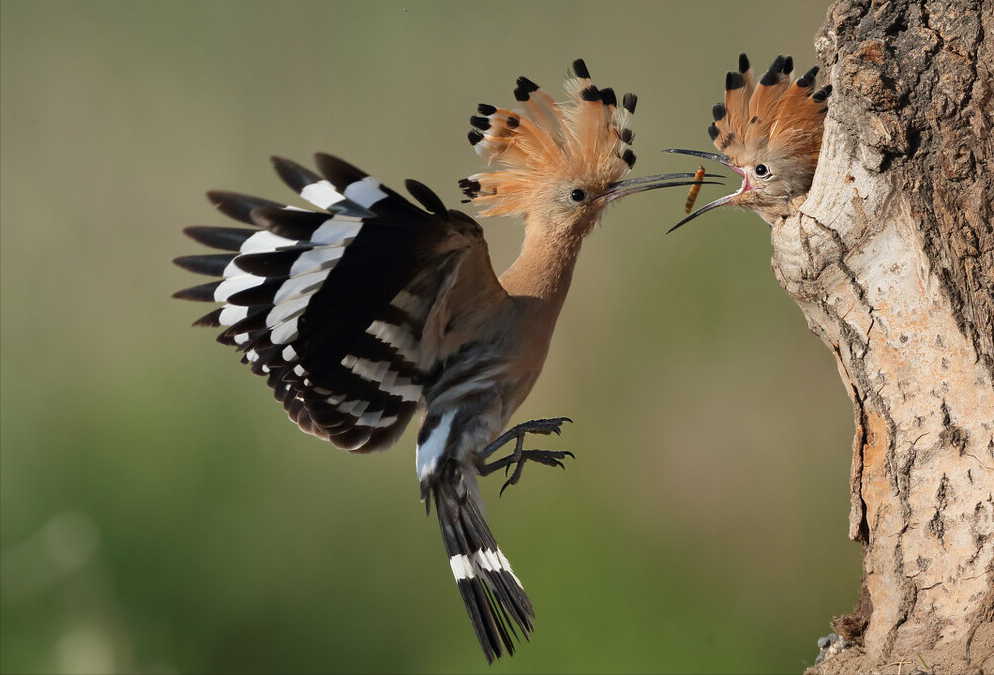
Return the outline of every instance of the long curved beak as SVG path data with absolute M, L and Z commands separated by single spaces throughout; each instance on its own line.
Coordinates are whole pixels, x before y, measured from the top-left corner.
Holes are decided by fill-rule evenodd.
M 732 164 L 727 156 L 715 153 L 681 149 L 665 149 L 661 151 L 672 153 L 692 156 L 717 162 L 727 167 L 744 178 L 741 186 L 736 192 L 713 201 L 701 207 L 669 229 L 667 233 L 672 232 L 702 214 L 721 206 L 731 203 L 748 188 L 746 177 L 744 171 Z
M 667 230 L 667 234 L 672 232 L 695 218 L 715 208 L 731 203 L 742 191 L 737 192 L 715 200 L 703 206 L 692 213 Z
M 687 155 L 710 160 L 720 163 L 734 171 L 740 175 L 744 175 L 743 171 L 731 163 L 727 156 L 715 153 L 682 149 L 663 149 L 662 152 Z
M 609 202 L 636 193 L 660 188 L 707 184 L 716 184 L 720 185 L 724 183 L 713 181 L 697 181 L 693 180 L 695 173 L 677 173 L 657 175 L 631 179 L 615 182 L 608 186 L 607 190 L 595 198 Z M 705 177 L 724 178 L 724 176 L 716 174 L 705 174 Z

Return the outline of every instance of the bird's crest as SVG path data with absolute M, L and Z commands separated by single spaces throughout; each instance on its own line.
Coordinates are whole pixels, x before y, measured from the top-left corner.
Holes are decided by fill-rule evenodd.
M 741 53 L 739 60 L 739 70 L 727 73 L 725 100 L 713 107 L 714 122 L 709 128 L 709 133 L 717 148 L 724 153 L 732 164 L 742 166 L 754 164 L 758 158 L 789 156 L 804 160 L 812 169 L 817 163 L 821 144 L 824 116 L 828 106 L 827 100 L 831 90 L 830 85 L 814 93 L 813 88 L 818 68 L 814 67 L 797 80 L 792 81 L 793 59 L 789 56 L 778 56 L 756 85 L 747 56 Z
M 708 203 L 673 226 L 671 232 L 704 213 L 724 205 L 738 206 L 754 211 L 769 223 L 789 213 L 788 202 L 810 190 L 821 148 L 825 115 L 832 86 L 827 85 L 815 91 L 815 77 L 819 68 L 813 67 L 797 80 L 792 80 L 793 57 L 778 56 L 756 85 L 747 56 L 740 53 L 738 70 L 727 73 L 724 102 L 716 103 L 712 109 L 714 121 L 708 128 L 709 135 L 722 154 L 670 148 L 666 151 L 709 159 L 723 164 L 742 176 L 742 185 L 736 192 Z
M 467 197 L 482 208 L 481 215 L 490 216 L 526 213 L 531 199 L 551 182 L 560 183 L 575 179 L 584 184 L 610 184 L 625 175 L 635 163 L 635 155 L 630 146 L 633 136 L 630 125 L 637 101 L 635 94 L 624 94 L 620 104 L 612 88 L 599 89 L 592 83 L 586 65 L 579 59 L 572 64 L 572 72 L 564 84 L 569 99 L 561 104 L 526 77 L 519 77 L 514 94 L 521 107 L 519 112 L 480 103 L 477 116 L 470 117 L 474 128 L 469 134 L 469 140 L 478 154 L 490 163 L 497 161 L 506 168 L 472 175 L 459 182 Z

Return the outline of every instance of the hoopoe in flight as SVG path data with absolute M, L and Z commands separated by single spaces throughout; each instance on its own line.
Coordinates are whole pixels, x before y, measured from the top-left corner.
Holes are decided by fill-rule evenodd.
M 739 55 L 739 70 L 726 73 L 725 101 L 712 107 L 714 121 L 707 130 L 716 147 L 725 154 L 719 154 L 680 149 L 670 149 L 665 151 L 711 159 L 727 166 L 743 178 L 741 187 L 734 193 L 710 202 L 673 226 L 671 232 L 700 215 L 719 206 L 728 205 L 751 209 L 770 224 L 789 213 L 787 203 L 810 189 L 821 147 L 824 119 L 832 86 L 827 85 L 815 91 L 814 84 L 818 66 L 814 67 L 792 83 L 793 57 L 778 56 L 755 86 L 748 57 L 744 53 Z
M 517 483 L 525 460 L 556 466 L 571 453 L 522 449 L 526 433 L 557 434 L 566 418 L 532 420 L 503 431 L 539 377 L 582 243 L 609 203 L 625 195 L 667 186 L 690 185 L 693 172 L 621 181 L 635 161 L 630 124 L 637 97 L 626 93 L 619 106 L 614 91 L 595 87 L 582 60 L 577 60 L 565 85 L 570 99 L 561 105 L 527 78 L 519 78 L 514 92 L 521 112 L 480 104 L 468 138 L 480 156 L 504 168 L 464 178 L 459 184 L 470 201 L 484 208 L 482 215 L 518 215 L 526 222 L 521 255 L 499 279 L 494 272 L 480 225 L 460 211 L 448 210 L 430 189 L 411 179 L 405 185 L 422 209 L 350 164 L 326 154 L 315 155 L 319 175 L 286 159 L 272 159 L 281 179 L 318 210 L 312 211 L 230 192 L 210 192 L 207 197 L 224 214 L 253 228 L 189 227 L 184 232 L 197 241 L 227 253 L 177 258 L 179 267 L 222 279 L 175 293 L 178 298 L 224 303 L 194 324 L 223 328 L 217 340 L 238 349 L 255 374 L 263 375 L 299 428 L 349 451 L 362 453 L 389 448 L 399 437 L 416 411 L 424 409 L 417 441 L 416 468 L 423 501 L 434 504 L 450 566 L 488 663 L 513 650 L 512 634 L 529 638 L 534 615 L 531 603 L 486 523 L 476 477 L 515 467 L 506 485 Z M 489 459 L 503 446 L 513 443 L 513 452 L 500 459 Z

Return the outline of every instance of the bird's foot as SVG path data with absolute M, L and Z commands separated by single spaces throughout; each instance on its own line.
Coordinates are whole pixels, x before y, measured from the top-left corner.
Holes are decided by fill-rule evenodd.
M 576 457 L 570 451 L 524 450 L 523 445 L 524 438 L 527 433 L 537 433 L 545 435 L 560 434 L 563 423 L 573 421 L 565 417 L 547 419 L 533 420 L 522 423 L 507 431 L 486 447 L 480 454 L 484 459 L 512 440 L 516 443 L 512 453 L 502 458 L 481 466 L 478 472 L 484 477 L 504 467 L 506 476 L 512 465 L 516 468 L 501 488 L 500 495 L 508 487 L 517 483 L 520 479 L 525 462 L 529 460 L 548 466 L 566 467 L 560 460 Z
M 559 435 L 564 422 L 572 422 L 571 418 L 563 417 L 542 419 L 526 421 L 511 428 L 492 442 L 478 454 L 485 459 L 512 440 L 516 441 L 519 447 L 523 441 L 525 434 L 536 433 L 546 435 L 554 434 Z

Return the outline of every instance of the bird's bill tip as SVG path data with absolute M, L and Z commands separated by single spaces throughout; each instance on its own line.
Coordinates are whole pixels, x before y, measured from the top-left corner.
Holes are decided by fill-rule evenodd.
M 668 230 L 667 233 L 670 233 L 703 214 L 718 207 L 733 203 L 735 199 L 741 195 L 741 192 L 737 192 L 717 199 L 703 206 L 684 218 Z
M 716 153 L 692 150 L 684 149 L 677 149 L 670 148 L 661 150 L 664 152 L 686 155 L 714 161 L 723 165 L 734 171 L 739 175 L 744 177 L 744 172 L 738 167 L 732 164 L 728 156 Z

